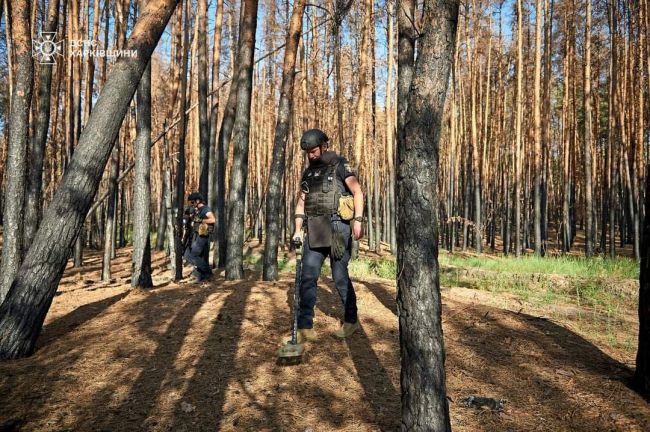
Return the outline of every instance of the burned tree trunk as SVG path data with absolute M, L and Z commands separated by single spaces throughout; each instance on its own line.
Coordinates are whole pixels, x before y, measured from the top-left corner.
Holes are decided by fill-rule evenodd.
M 137 134 L 134 145 L 135 172 L 133 190 L 133 272 L 130 285 L 145 288 L 153 287 L 151 275 L 150 219 L 151 192 L 150 181 L 151 159 L 151 63 L 149 63 L 142 77 L 137 94 L 137 117 L 136 122 Z
M 19 268 L 23 254 L 23 232 L 26 162 L 26 154 L 29 137 L 29 114 L 32 96 L 33 84 L 33 62 L 31 52 L 31 31 L 29 2 L 22 0 L 17 0 L 12 5 L 11 10 L 12 14 L 11 19 L 13 27 L 13 47 L 15 54 L 15 85 L 11 97 L 10 120 L 6 167 L 6 172 L 11 174 L 6 177 L 6 188 L 4 196 L 2 261 L 0 269 L 0 303 L 7 297 L 15 277 L 20 274 Z
M 90 208 L 123 119 L 146 66 L 178 0 L 151 0 L 133 30 L 126 49 L 137 50 L 137 56 L 121 57 L 115 64 L 84 130 L 66 172 L 43 219 L 32 244 L 4 302 L 0 308 L 0 358 L 6 359 L 23 357 L 33 353 L 34 346 L 66 265 L 69 252 Z M 22 58 L 31 58 L 27 52 Z
M 639 338 L 638 349 L 636 359 L 636 367 L 633 380 L 637 391 L 647 399 L 650 399 L 650 217 L 647 216 L 650 214 L 650 175 L 646 175 L 645 212 L 646 216 L 644 220 L 643 233 L 643 245 L 641 249 L 640 283 L 639 298 Z
M 220 99 L 219 94 L 219 75 L 221 52 L 221 38 L 223 19 L 223 0 L 217 0 L 217 4 L 215 14 L 215 27 L 213 45 L 213 59 L 211 81 L 211 96 L 209 126 L 209 149 L 208 190 L 207 197 L 210 208 L 216 211 L 217 205 L 217 198 L 216 194 L 217 186 L 217 155 L 216 151 L 217 125 L 218 120 Z M 216 234 L 213 234 L 213 240 L 216 240 Z
M 200 173 L 199 190 L 206 198 L 208 195 L 208 179 L 209 161 L 210 155 L 209 150 L 210 138 L 209 140 L 208 106 L 207 108 L 208 96 L 207 59 L 207 20 L 206 16 L 207 12 L 207 0 L 199 0 L 197 5 L 198 21 L 198 46 L 198 103 L 199 125 Z
M 305 0 L 296 0 L 289 27 L 285 50 L 283 70 L 283 77 L 274 140 L 273 155 L 266 196 L 266 223 L 265 230 L 266 234 L 264 256 L 263 279 L 267 281 L 278 279 L 277 255 L 278 247 L 280 212 L 282 187 L 285 168 L 285 162 L 286 144 L 289 131 L 291 112 L 292 112 L 296 54 L 300 38 Z
M 444 106 L 455 45 L 459 3 L 455 0 L 424 1 L 423 20 L 417 50 L 418 54 L 411 83 L 408 87 L 407 111 L 399 113 L 401 127 L 398 133 L 398 252 L 397 256 L 399 272 L 397 301 L 400 332 L 402 407 L 401 430 L 451 431 L 448 402 L 446 397 L 445 358 L 442 326 L 438 263 L 438 202 L 437 185 L 439 144 Z M 412 15 L 400 18 L 400 63 L 410 64 L 412 60 L 413 32 L 401 26 L 414 22 Z M 413 10 L 412 3 L 402 1 L 399 14 L 403 15 Z M 403 41 L 408 52 L 401 52 Z M 403 102 L 407 95 L 401 93 L 399 97 Z M 400 85 L 400 92 L 407 90 Z
M 233 65 L 232 77 L 229 94 L 226 104 L 217 142 L 216 157 L 216 202 L 215 247 L 213 260 L 219 268 L 225 267 L 226 263 L 227 244 L 226 239 L 227 220 L 226 215 L 226 175 L 228 151 L 231 139 L 234 123 L 236 111 L 238 86 L 239 65 L 235 62 Z M 241 40 L 241 33 L 242 29 L 240 25 L 238 40 Z M 231 34 L 231 38 L 235 36 Z
M 184 11 L 183 42 L 181 46 L 182 56 L 181 62 L 180 91 L 180 122 L 179 129 L 178 162 L 175 181 L 176 191 L 175 189 L 176 197 L 175 207 L 176 215 L 176 237 L 174 241 L 175 247 L 175 267 L 174 280 L 182 280 L 183 256 L 181 237 L 183 230 L 183 216 L 185 196 L 186 159 L 185 152 L 185 146 L 187 126 L 187 115 L 186 111 L 187 97 L 187 79 L 189 39 L 189 28 L 190 0 L 186 0 Z
M 42 210 L 42 188 L 44 153 L 50 119 L 50 111 L 52 72 L 53 64 L 42 64 L 38 97 L 38 111 L 34 133 L 30 145 L 30 162 L 25 199 L 25 212 L 24 245 L 30 245 L 40 222 Z M 59 5 L 59 0 L 51 0 L 49 4 L 48 19 L 44 32 L 51 33 L 56 31 L 58 23 Z
M 238 52 L 238 74 L 236 78 L 238 82 L 237 101 L 235 119 L 233 129 L 234 152 L 229 195 L 229 210 L 227 226 L 226 278 L 230 280 L 243 279 L 243 255 L 246 183 L 247 183 L 251 101 L 254 55 L 258 0 L 245 0 L 243 6 L 244 12 L 241 35 Z

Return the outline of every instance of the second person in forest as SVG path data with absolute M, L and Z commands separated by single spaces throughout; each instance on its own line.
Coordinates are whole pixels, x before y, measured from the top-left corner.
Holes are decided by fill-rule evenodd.
M 212 270 L 208 262 L 209 240 L 213 232 L 215 221 L 215 217 L 210 208 L 206 205 L 203 195 L 198 192 L 193 192 L 188 196 L 191 207 L 186 212 L 186 216 L 191 224 L 191 228 L 188 232 L 187 245 L 184 254 L 186 260 L 195 266 L 192 276 L 196 282 L 200 282 L 210 279 L 213 275 Z

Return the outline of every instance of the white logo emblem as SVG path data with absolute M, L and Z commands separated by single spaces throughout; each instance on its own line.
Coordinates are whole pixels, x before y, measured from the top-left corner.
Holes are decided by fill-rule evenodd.
M 55 64 L 55 60 L 56 56 L 62 56 L 62 41 L 58 42 L 56 40 L 56 32 L 42 32 L 39 38 L 32 41 L 32 56 L 38 60 L 40 64 Z

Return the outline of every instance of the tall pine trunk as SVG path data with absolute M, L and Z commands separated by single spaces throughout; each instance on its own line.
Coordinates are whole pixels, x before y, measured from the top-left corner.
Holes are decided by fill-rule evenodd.
M 174 280 L 179 281 L 182 277 L 183 262 L 182 264 L 183 254 L 181 237 L 183 230 L 183 216 L 185 197 L 186 163 L 185 146 L 187 127 L 187 115 L 186 111 L 187 99 L 187 80 L 190 21 L 189 17 L 190 13 L 191 0 L 185 0 L 183 34 L 183 42 L 181 48 L 181 61 L 180 92 L 179 96 L 180 100 L 180 118 L 178 148 L 178 163 L 176 172 L 175 187 L 175 198 L 174 209 L 176 213 L 176 237 L 174 241 L 175 247 L 175 267 Z
M 135 172 L 133 190 L 133 253 L 132 257 L 133 263 L 133 270 L 131 285 L 146 288 L 153 286 L 151 275 L 150 218 L 151 194 L 150 180 L 151 160 L 151 63 L 149 63 L 141 79 L 137 93 L 137 134 L 134 146 Z M 142 6 L 144 0 L 140 0 Z
M 636 359 L 636 367 L 633 380 L 638 392 L 643 395 L 646 399 L 650 399 L 650 217 L 645 217 L 643 227 L 643 246 L 641 250 L 640 282 L 638 316 L 639 316 L 639 326 L 638 349 Z M 645 210 L 646 215 L 650 214 L 650 175 L 646 175 Z
M 241 36 L 239 43 L 238 56 L 239 71 L 237 76 L 238 84 L 236 111 L 233 132 L 234 147 L 233 152 L 233 161 L 230 181 L 229 202 L 227 229 L 226 264 L 226 279 L 231 280 L 243 279 L 243 254 L 245 219 L 245 207 L 251 115 L 251 105 L 253 70 L 258 0 L 245 0 L 243 6 L 243 18 Z
M 221 54 L 221 39 L 223 20 L 223 0 L 217 0 L 217 4 L 215 14 L 215 29 L 213 43 L 213 59 L 211 81 L 211 95 L 209 129 L 209 150 L 208 190 L 207 197 L 209 205 L 214 212 L 216 212 L 217 202 L 217 189 L 218 185 L 217 178 L 217 125 L 218 121 L 220 97 L 219 90 L 219 74 Z M 214 231 L 212 240 L 216 241 L 216 231 Z
M 232 75 L 228 99 L 227 100 L 217 142 L 216 157 L 216 180 L 217 184 L 216 193 L 216 223 L 215 230 L 216 242 L 213 260 L 219 268 L 225 267 L 227 258 L 227 245 L 226 234 L 227 228 L 226 205 L 226 177 L 227 161 L 236 112 L 237 102 L 239 66 L 237 62 L 233 62 Z M 241 40 L 242 34 L 242 26 L 240 26 L 238 40 Z M 243 18 L 243 4 L 240 12 Z M 232 31 L 229 37 L 234 38 Z M 235 44 L 231 42 L 231 47 L 234 48 Z M 236 56 L 231 51 L 231 55 Z M 231 14 L 231 21 L 233 21 Z
M 127 48 L 137 50 L 137 57 L 122 57 L 115 63 L 86 126 L 83 131 L 73 157 L 48 209 L 45 213 L 38 231 L 6 299 L 0 308 L 0 358 L 6 359 L 23 357 L 32 353 L 37 339 L 66 265 L 69 252 L 90 208 L 123 119 L 144 70 L 178 0 L 151 0 L 133 29 Z M 32 58 L 26 53 L 22 58 Z
M 277 256 L 278 252 L 279 226 L 281 216 L 280 209 L 282 202 L 282 186 L 285 180 L 285 168 L 286 146 L 293 107 L 293 93 L 295 78 L 295 66 L 297 49 L 300 39 L 305 0 L 295 0 L 286 42 L 283 69 L 283 75 L 273 149 L 273 157 L 270 170 L 266 196 L 266 218 L 265 229 L 266 233 L 264 255 L 263 279 L 267 281 L 276 280 L 278 276 Z
M 446 395 L 445 358 L 442 326 L 438 255 L 438 202 L 437 185 L 439 144 L 445 100 L 454 51 L 458 12 L 458 2 L 445 0 L 424 1 L 422 25 L 417 48 L 418 55 L 411 83 L 408 88 L 407 112 L 399 115 L 404 121 L 398 131 L 398 267 L 400 271 L 397 302 L 400 333 L 402 407 L 401 430 L 451 431 L 449 409 Z M 414 40 L 408 21 L 413 22 L 414 15 L 405 15 L 413 10 L 411 2 L 400 2 L 400 47 L 412 48 Z M 410 67 L 414 51 L 400 52 L 400 66 Z
M 210 153 L 209 154 L 210 141 L 209 134 L 208 105 L 207 107 L 208 97 L 207 58 L 207 0 L 198 0 L 197 9 L 198 17 L 197 21 L 198 27 L 197 35 L 198 49 L 198 105 L 199 127 L 199 143 L 200 155 L 199 153 L 200 166 L 199 191 L 204 197 L 208 196 L 208 176 Z
M 11 104 L 9 118 L 9 134 L 5 169 L 7 173 L 4 197 L 2 262 L 0 268 L 0 302 L 10 295 L 10 288 L 15 277 L 20 275 L 19 269 L 23 252 L 23 223 L 25 215 L 24 207 L 26 179 L 26 153 L 29 140 L 29 114 L 32 97 L 33 83 L 33 68 L 31 35 L 30 12 L 29 2 L 25 0 L 17 0 L 12 3 L 10 19 L 12 23 L 13 49 L 15 53 L 14 74 L 15 83 L 11 97 Z
M 38 110 L 34 132 L 30 145 L 30 163 L 27 180 L 27 188 L 25 198 L 25 211 L 24 244 L 29 245 L 32 241 L 42 215 L 42 189 L 44 154 L 50 120 L 51 83 L 53 64 L 41 64 L 40 81 L 38 96 Z M 59 0 L 50 0 L 48 12 L 48 19 L 43 32 L 51 33 L 57 31 L 59 11 Z
M 544 13 L 542 4 L 542 0 L 536 0 L 536 7 L 535 14 L 536 18 L 535 47 L 534 86 L 534 159 L 534 182 L 533 186 L 534 212 L 534 250 L 536 255 L 541 256 L 545 253 L 542 242 L 542 176 L 543 172 L 542 161 L 542 133 L 541 110 L 541 68 L 542 22 Z
M 586 0 L 586 18 L 585 35 L 584 86 L 584 131 L 583 135 L 584 143 L 585 192 L 585 202 L 586 206 L 585 213 L 585 255 L 590 258 L 593 254 L 593 210 L 592 173 L 591 154 L 593 125 L 592 126 L 591 65 L 591 39 L 592 7 L 592 0 Z
M 521 162 L 522 123 L 523 112 L 522 95 L 523 61 L 523 47 L 522 0 L 517 0 L 517 36 L 516 95 L 515 142 L 515 164 L 515 169 L 514 186 L 515 192 L 514 196 L 515 244 L 515 253 L 518 258 L 521 254 L 521 249 L 522 245 L 521 236 L 521 187 L 522 171 Z

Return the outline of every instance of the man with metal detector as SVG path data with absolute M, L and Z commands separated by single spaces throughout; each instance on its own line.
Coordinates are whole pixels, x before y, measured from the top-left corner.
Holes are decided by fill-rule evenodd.
M 334 335 L 340 338 L 346 338 L 355 332 L 359 327 L 355 292 L 348 271 L 353 236 L 358 241 L 362 236 L 363 206 L 364 201 L 363 192 L 355 174 L 346 159 L 327 149 L 329 140 L 326 134 L 318 129 L 309 129 L 302 135 L 300 146 L 307 155 L 309 164 L 301 179 L 301 191 L 295 210 L 295 231 L 293 238 L 295 243 L 302 240 L 301 230 L 305 227 L 306 235 L 303 242 L 302 268 L 299 291 L 299 307 L 297 323 L 297 343 L 315 340 L 317 336 L 313 328 L 314 308 L 316 301 L 317 283 L 324 260 L 329 255 L 333 279 L 344 308 L 344 321 Z
M 208 263 L 209 241 L 211 235 L 214 228 L 215 221 L 215 217 L 211 210 L 205 203 L 204 197 L 198 192 L 193 192 L 188 197 L 191 207 L 187 209 L 184 216 L 188 219 L 192 221 L 192 228 L 189 239 L 184 239 L 185 252 L 184 250 L 184 256 L 187 261 L 195 266 L 192 275 L 197 282 L 205 281 L 212 277 L 212 269 Z M 185 242 L 189 243 L 189 246 L 185 246 Z

